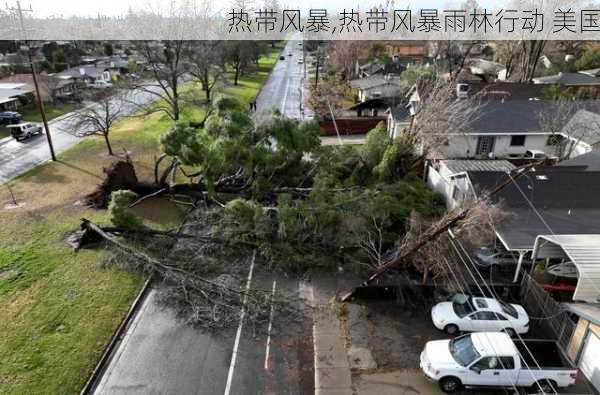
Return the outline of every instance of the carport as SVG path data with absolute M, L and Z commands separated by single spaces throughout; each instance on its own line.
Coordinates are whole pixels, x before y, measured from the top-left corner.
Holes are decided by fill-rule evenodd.
M 600 235 L 594 234 L 592 235 L 541 235 L 536 238 L 532 255 L 532 260 L 551 258 L 555 258 L 564 259 L 573 263 L 577 270 L 578 274 L 577 286 L 573 295 L 573 301 L 582 301 L 590 303 L 595 303 L 600 302 Z

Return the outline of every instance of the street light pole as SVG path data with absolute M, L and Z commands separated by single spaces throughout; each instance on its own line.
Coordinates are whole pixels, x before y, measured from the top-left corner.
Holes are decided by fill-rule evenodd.
M 45 130 L 52 161 L 56 161 L 57 160 L 54 149 L 51 135 L 47 120 L 43 102 L 40 92 L 35 65 L 27 37 L 27 33 L 24 22 L 23 11 L 33 11 L 31 10 L 23 10 L 19 0 L 17 0 L 17 8 L 7 8 L 12 11 L 17 11 L 20 21 L 22 31 L 24 36 L 28 58 L 31 68 L 32 79 L 33 79 L 38 107 L 41 115 Z

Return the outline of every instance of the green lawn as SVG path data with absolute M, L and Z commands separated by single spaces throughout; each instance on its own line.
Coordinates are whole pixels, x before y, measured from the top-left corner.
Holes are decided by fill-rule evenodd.
M 10 196 L 6 185 L 0 185 L 0 333 L 0 394 L 74 394 L 79 392 L 98 360 L 110 338 L 143 283 L 142 276 L 121 270 L 103 268 L 99 265 L 108 252 L 101 249 L 73 252 L 63 241 L 65 234 L 78 226 L 80 218 L 85 217 L 98 222 L 106 222 L 106 213 L 82 207 L 78 202 L 102 180 L 102 168 L 109 165 L 114 158 L 107 156 L 103 140 L 95 136 L 84 140 L 60 156 L 60 161 L 39 166 L 10 183 L 16 198 L 26 205 L 19 209 L 7 209 Z M 123 120 L 110 134 L 115 153 L 124 148 L 130 151 L 140 178 L 149 180 L 153 171 L 152 164 L 158 152 L 158 136 L 170 127 L 171 123 L 163 114 Z M 181 210 L 164 200 L 150 200 L 137 209 L 150 226 L 168 228 L 175 226 L 181 216 Z M 226 93 L 236 95 L 246 102 L 254 98 L 277 57 L 273 55 L 261 59 L 258 75 L 242 77 L 239 87 L 226 88 Z M 196 119 L 202 116 L 204 110 L 185 108 L 183 119 Z
M 45 103 L 44 106 L 45 111 L 48 121 L 70 112 L 77 108 L 77 106 L 73 104 L 57 104 Z M 24 120 L 32 122 L 42 122 L 42 118 L 39 111 L 38 107 L 34 102 L 19 108 L 17 111 L 22 114 Z
M 10 136 L 11 134 L 9 129 L 4 127 L 0 127 L 0 139 Z

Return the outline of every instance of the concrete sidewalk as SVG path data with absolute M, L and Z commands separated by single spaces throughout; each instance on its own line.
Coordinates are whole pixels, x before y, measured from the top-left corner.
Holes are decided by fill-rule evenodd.
M 352 394 L 352 384 L 351 373 L 346 351 L 346 340 L 338 314 L 334 311 L 328 302 L 333 295 L 329 295 L 315 289 L 315 308 L 313 328 L 315 371 L 315 395 L 333 395 Z
M 354 375 L 354 387 L 357 394 L 397 395 L 444 395 L 438 388 L 437 385 L 425 379 L 421 371 L 417 369 L 403 369 L 401 370 L 377 373 L 363 373 Z

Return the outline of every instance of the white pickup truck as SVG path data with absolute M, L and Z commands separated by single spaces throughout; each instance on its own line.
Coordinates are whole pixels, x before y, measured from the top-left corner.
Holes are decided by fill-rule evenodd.
M 503 388 L 526 387 L 541 393 L 554 393 L 559 388 L 574 384 L 578 371 L 567 359 L 554 341 L 536 340 L 513 341 L 507 334 L 498 332 L 479 332 L 458 337 L 451 340 L 429 341 L 420 357 L 420 367 L 428 378 L 439 383 L 441 390 L 447 393 L 456 392 L 464 387 L 491 388 Z

